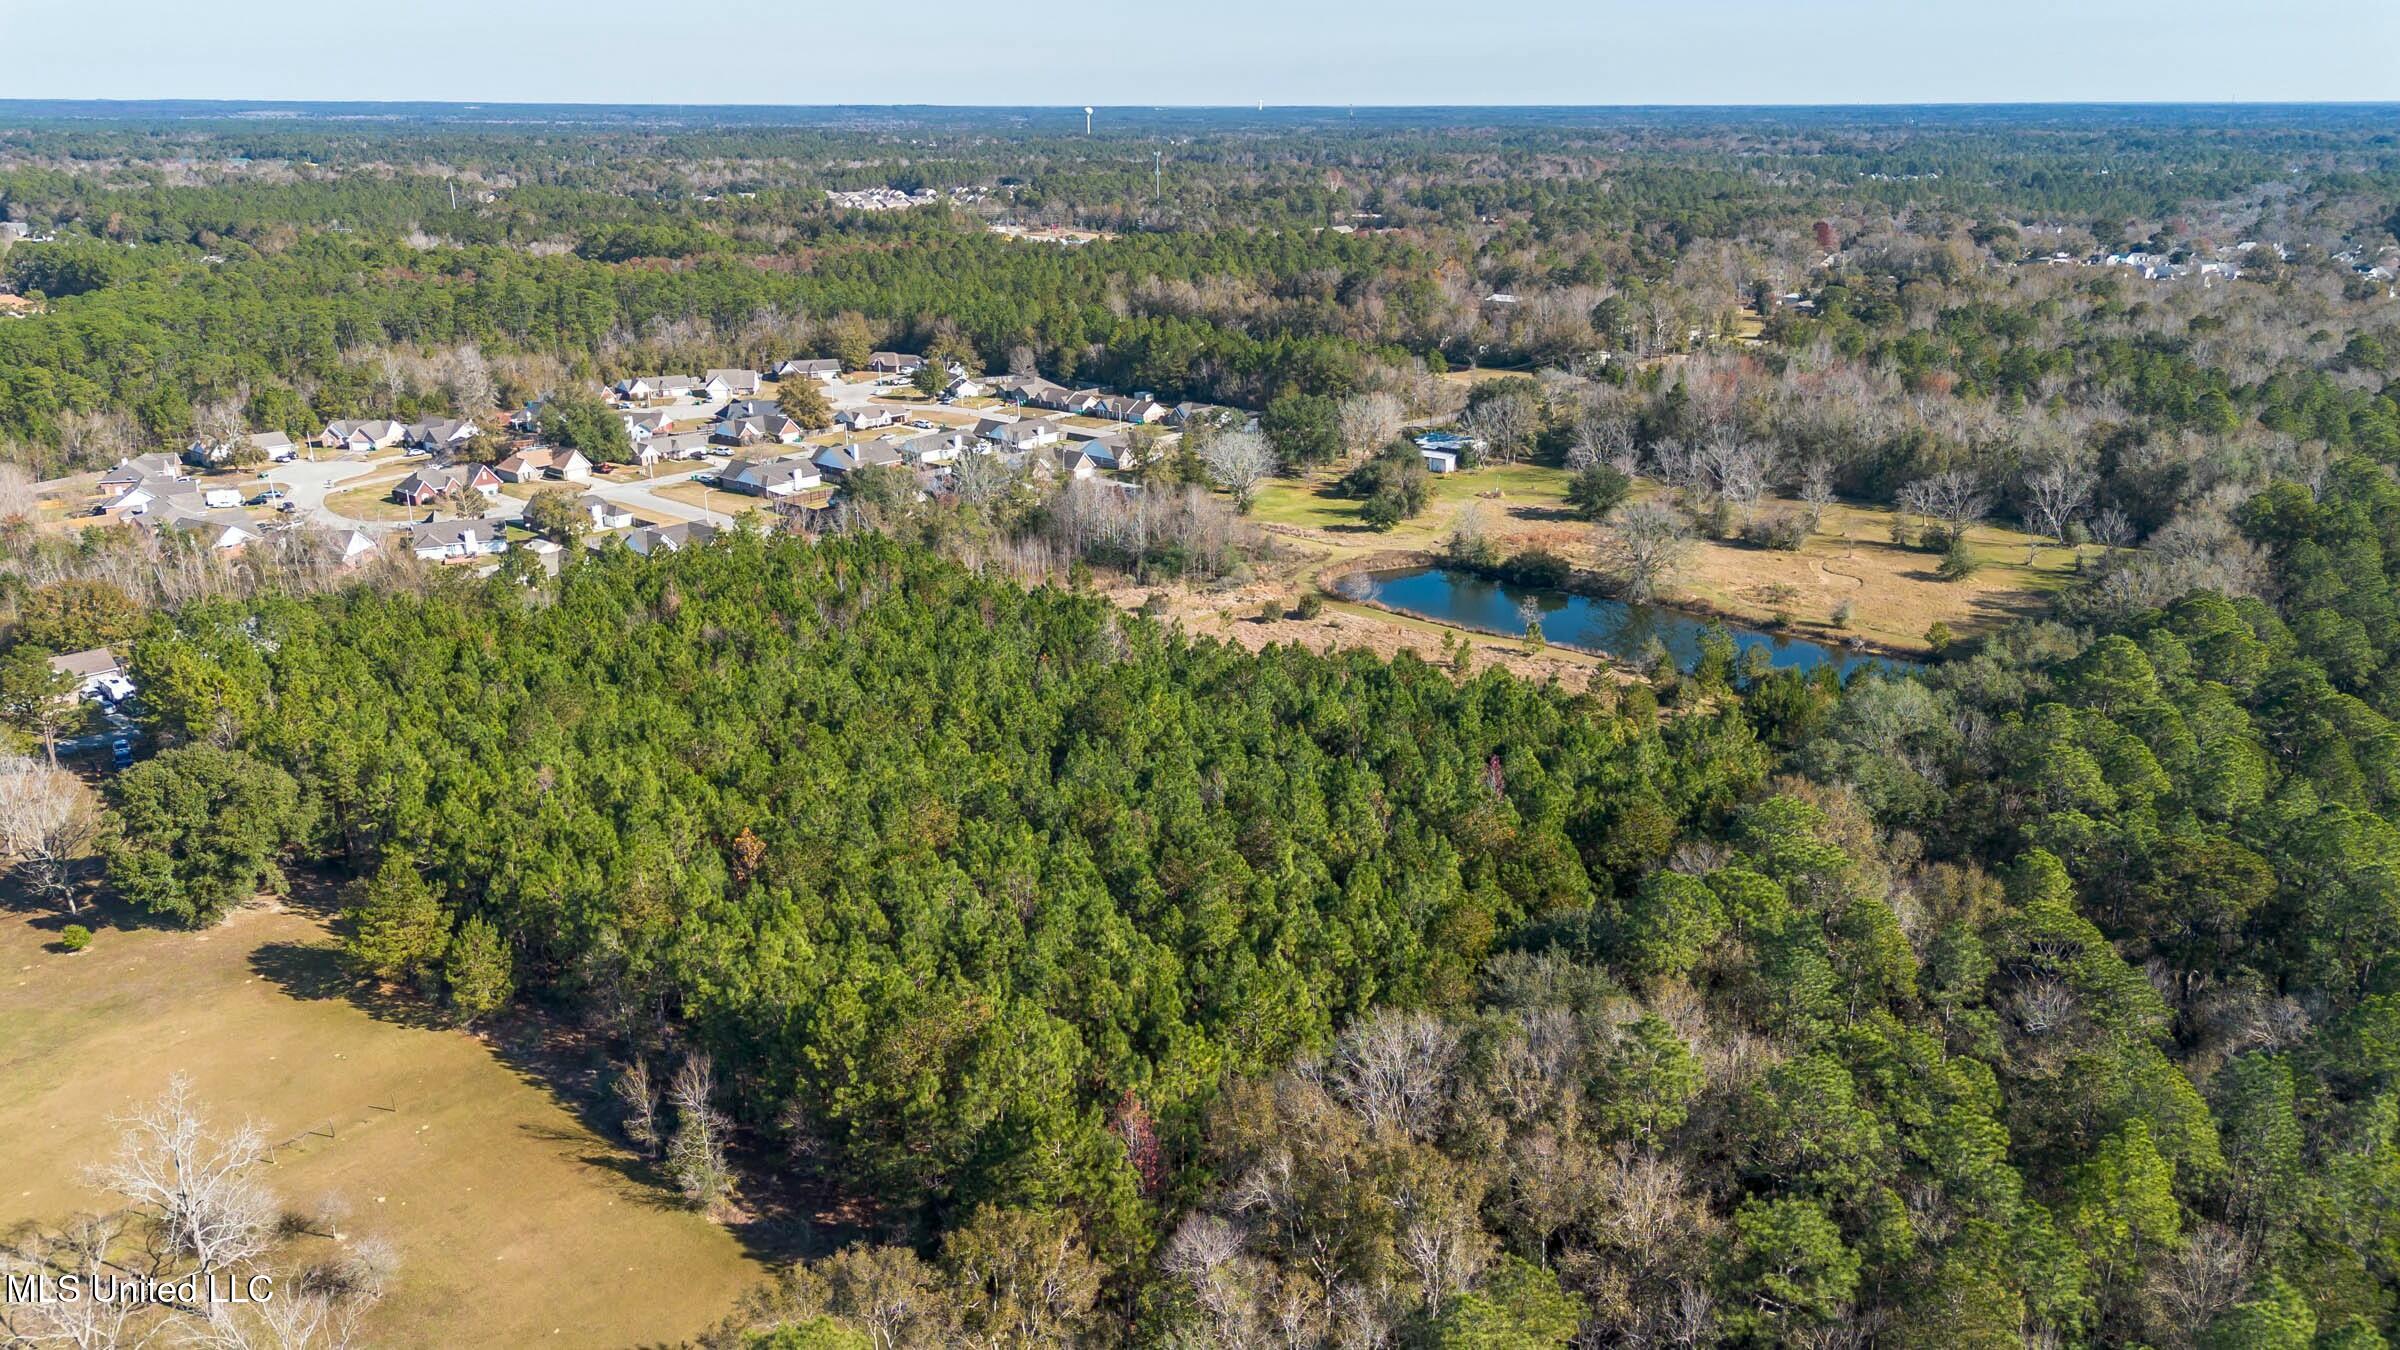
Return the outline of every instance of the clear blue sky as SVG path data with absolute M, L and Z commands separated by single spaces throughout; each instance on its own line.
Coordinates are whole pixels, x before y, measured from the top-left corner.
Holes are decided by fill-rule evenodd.
M 1542 104 L 2400 100 L 2400 0 L 2193 0 L 2141 7 L 2084 0 L 1500 0 L 1163 0 L 963 4 L 952 0 L 647 3 L 607 0 L 0 0 L 1 97 L 440 100 L 620 103 L 1275 104 Z

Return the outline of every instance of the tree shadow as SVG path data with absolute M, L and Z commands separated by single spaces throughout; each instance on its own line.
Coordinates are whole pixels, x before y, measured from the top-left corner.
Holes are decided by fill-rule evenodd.
M 526 1126 L 546 1141 L 581 1150 L 579 1160 L 614 1173 L 635 1203 L 670 1210 L 685 1208 L 669 1177 L 622 1145 L 622 1112 L 614 1092 L 620 1065 L 605 1035 L 527 997 L 502 1016 L 466 1029 L 436 1001 L 359 976 L 346 962 L 337 941 L 269 941 L 250 953 L 251 970 L 298 1000 L 343 999 L 378 1020 L 414 1028 L 473 1035 L 500 1064 L 575 1118 L 579 1132 Z M 796 1165 L 737 1124 L 728 1146 L 746 1208 L 724 1224 L 751 1257 L 771 1266 L 825 1254 L 868 1231 L 848 1214 L 865 1211 L 866 1200 L 818 1167 Z M 329 912 L 339 888 L 336 878 L 295 868 L 290 878 L 291 905 L 321 916 Z M 337 918 L 329 926 L 338 931 L 347 926 Z
M 338 946 L 330 942 L 276 941 L 265 943 L 251 952 L 248 962 L 254 974 L 273 983 L 292 998 L 305 1001 L 344 999 L 381 1021 L 423 1029 L 455 1028 L 457 1022 L 426 1001 L 390 991 L 374 980 L 361 977 L 346 965 Z

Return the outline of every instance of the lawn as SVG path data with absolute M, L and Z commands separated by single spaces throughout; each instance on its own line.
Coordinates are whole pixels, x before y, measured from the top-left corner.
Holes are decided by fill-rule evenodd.
M 367 483 L 364 488 L 344 488 L 339 492 L 325 492 L 324 507 L 338 516 L 348 516 L 355 521 L 412 521 L 425 514 L 422 509 L 391 500 L 391 486 L 407 476 L 405 472 L 401 478 L 387 478 L 380 483 Z
M 280 1142 L 269 1184 L 294 1209 L 337 1191 L 353 1205 L 353 1234 L 382 1234 L 399 1248 L 402 1266 L 389 1298 L 371 1317 L 368 1340 L 380 1344 L 611 1346 L 682 1341 L 712 1324 L 763 1271 L 733 1232 L 664 1201 L 636 1159 L 594 1131 L 573 1107 L 586 1084 L 558 1065 L 582 1066 L 533 1040 L 532 1027 L 486 1039 L 349 999 L 323 920 L 295 909 L 246 911 L 207 933 L 102 926 L 89 952 L 69 957 L 54 950 L 54 921 L 0 911 L 0 1231 L 26 1220 L 54 1222 L 102 1202 L 76 1179 L 114 1144 L 108 1118 L 156 1094 L 172 1072 L 185 1072 L 221 1122 L 253 1118 Z

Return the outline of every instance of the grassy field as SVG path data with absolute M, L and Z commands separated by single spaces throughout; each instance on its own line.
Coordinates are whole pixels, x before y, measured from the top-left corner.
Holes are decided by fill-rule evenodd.
M 370 521 L 406 521 L 420 518 L 423 510 L 391 500 L 391 489 L 408 475 L 404 473 L 379 477 L 326 494 L 324 505 L 327 510 L 352 519 Z
M 2042 545 L 2018 532 L 1994 526 L 1977 527 L 1968 540 L 1982 567 L 1968 579 L 1947 583 L 1934 576 L 1937 557 L 1891 543 L 1892 511 L 1836 503 L 1825 511 L 1817 533 L 1797 552 L 1770 551 L 1733 542 L 1699 541 L 1668 599 L 1761 623 L 1786 615 L 1796 629 L 1831 638 L 1856 636 L 1892 649 L 1923 650 L 1927 631 L 1937 620 L 1964 637 L 2035 610 L 2074 575 L 2074 551 Z M 1428 509 L 1386 533 L 1375 533 L 1358 520 L 1358 502 L 1332 494 L 1333 475 L 1269 481 L 1258 494 L 1251 518 L 1324 551 L 1324 567 L 1337 568 L 1369 554 L 1398 550 L 1432 551 L 1448 541 L 1461 507 L 1476 504 L 1487 532 L 1507 551 L 1540 545 L 1589 568 L 1600 561 L 1595 528 L 1576 518 L 1565 501 L 1566 474 L 1555 468 L 1520 463 L 1432 477 Z M 1797 508 L 1797 502 L 1769 499 L 1758 506 L 1763 513 Z M 1831 623 L 1837 605 L 1850 607 L 1846 626 Z M 1646 485 L 1638 496 L 1660 491 Z
M 303 1209 L 330 1191 L 351 1202 L 354 1235 L 381 1234 L 398 1246 L 403 1264 L 389 1299 L 371 1315 L 374 1344 L 610 1346 L 680 1341 L 710 1326 L 763 1270 L 728 1229 L 666 1203 L 637 1160 L 586 1126 L 558 1085 L 577 1083 L 567 1055 L 505 1032 L 486 1039 L 351 1001 L 322 920 L 298 910 L 248 910 L 208 933 L 103 927 L 89 952 L 69 957 L 53 948 L 55 923 L 0 909 L 0 1230 L 102 1204 L 77 1178 L 114 1145 L 109 1117 L 157 1094 L 171 1073 L 186 1072 L 221 1122 L 253 1118 L 281 1142 L 269 1182 L 287 1206 Z

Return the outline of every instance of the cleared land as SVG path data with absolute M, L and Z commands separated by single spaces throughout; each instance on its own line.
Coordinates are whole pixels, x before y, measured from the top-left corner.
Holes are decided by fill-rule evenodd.
M 677 1342 L 710 1326 L 764 1271 L 734 1232 L 666 1202 L 637 1159 L 596 1133 L 573 1111 L 582 1060 L 523 1033 L 481 1037 L 419 1022 L 408 1008 L 361 1007 L 338 972 L 324 921 L 294 909 L 254 909 L 207 933 L 104 927 L 88 952 L 68 957 L 52 948 L 58 921 L 0 909 L 0 1230 L 103 1205 L 76 1178 L 114 1144 L 109 1117 L 156 1094 L 172 1072 L 186 1072 L 221 1123 L 249 1116 L 283 1141 L 269 1181 L 287 1205 L 302 1209 L 330 1190 L 352 1202 L 355 1234 L 382 1233 L 401 1249 L 401 1275 L 369 1327 L 375 1344 L 607 1346 Z
M 1668 599 L 1762 625 L 1786 614 L 1796 630 L 1832 639 L 1855 636 L 1894 650 L 1924 650 L 1926 631 L 1938 620 L 1963 637 L 2032 611 L 2074 576 L 2075 551 L 2044 545 L 2017 531 L 1987 525 L 1970 531 L 1969 545 L 1982 567 L 1964 581 L 1940 581 L 1937 556 L 1891 543 L 1894 512 L 1836 503 L 1825 510 L 1818 532 L 1795 552 L 1774 551 L 1732 542 L 1697 540 L 1687 568 L 1669 590 Z M 1564 499 L 1568 476 L 1558 468 L 1519 463 L 1432 477 L 1428 509 L 1386 533 L 1375 533 L 1358 519 L 1358 502 L 1333 494 L 1334 475 L 1271 480 L 1258 494 L 1252 517 L 1285 538 L 1322 556 L 1317 571 L 1344 568 L 1375 552 L 1438 550 L 1450 536 L 1461 507 L 1477 505 L 1485 529 L 1504 551 L 1544 546 L 1587 568 L 1599 562 L 1594 528 L 1577 518 Z M 1798 502 L 1769 498 L 1756 508 L 1764 514 L 1799 508 Z M 1846 627 L 1832 624 L 1833 609 L 1846 601 L 1851 608 Z M 1646 484 L 1637 497 L 1661 491 Z

